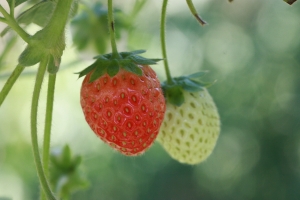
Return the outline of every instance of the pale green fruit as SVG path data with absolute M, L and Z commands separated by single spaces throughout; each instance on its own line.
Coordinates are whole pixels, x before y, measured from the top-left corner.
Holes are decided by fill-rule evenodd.
M 170 155 L 174 159 L 182 163 L 191 164 L 197 164 L 205 160 L 212 152 L 215 146 L 220 133 L 220 120 L 216 105 L 207 90 L 204 87 L 203 91 L 191 93 L 192 92 L 183 91 L 185 102 L 179 107 L 173 105 L 168 102 L 164 120 L 157 138 L 158 141 Z

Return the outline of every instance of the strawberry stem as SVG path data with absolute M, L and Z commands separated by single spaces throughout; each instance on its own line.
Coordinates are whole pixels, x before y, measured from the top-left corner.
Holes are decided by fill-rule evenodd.
M 161 43 L 162 53 L 164 60 L 164 65 L 167 81 L 168 84 L 172 84 L 172 79 L 168 63 L 167 55 L 166 42 L 166 38 L 165 34 L 166 30 L 165 31 L 166 23 L 166 16 L 167 6 L 168 0 L 163 0 L 162 11 L 161 16 L 160 33 Z
M 25 68 L 26 67 L 20 66 L 22 65 L 17 65 L 16 67 L 6 82 L 0 93 L 0 108 L 2 104 L 8 94 L 16 81 Z
M 199 15 L 197 12 L 197 11 L 193 4 L 192 0 L 186 0 L 186 1 L 191 12 L 198 21 L 202 26 L 206 24 L 207 24 Z
M 47 57 L 43 57 L 40 63 L 37 74 L 34 89 L 32 101 L 31 112 L 31 136 L 33 152 L 36 166 L 40 182 L 44 192 L 45 192 L 48 199 L 51 200 L 56 200 L 56 199 L 50 188 L 50 187 L 44 172 L 43 167 L 40 156 L 39 151 L 37 132 L 37 119 L 38 105 L 41 88 L 48 62 L 49 58 L 49 56 L 45 56 Z
M 53 109 L 54 95 L 56 79 L 56 74 L 49 74 L 48 81 L 47 103 L 46 109 L 45 126 L 44 134 L 43 151 L 43 163 L 44 171 L 46 178 L 49 178 L 49 161 L 50 149 L 51 133 L 52 117 Z M 43 191 L 41 194 L 41 199 L 45 199 L 45 194 Z
M 112 50 L 112 57 L 115 58 L 120 58 L 120 56 L 118 52 L 116 43 L 115 34 L 114 16 L 113 11 L 113 0 L 108 0 L 108 22 L 110 38 Z
M 30 41 L 30 36 L 27 32 L 22 29 L 16 21 L 14 17 L 6 12 L 6 11 L 2 6 L 1 4 L 0 7 L 0 13 L 2 13 L 5 19 L 5 22 L 3 19 L 2 22 L 3 22 L 10 26 L 26 43 L 29 43 Z

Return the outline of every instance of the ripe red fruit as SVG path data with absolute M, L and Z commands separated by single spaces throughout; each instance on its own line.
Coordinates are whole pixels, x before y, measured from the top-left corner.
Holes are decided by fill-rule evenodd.
M 82 84 L 81 93 L 81 105 L 87 122 L 93 131 L 105 142 L 123 154 L 131 156 L 143 153 L 155 140 L 164 117 L 165 109 L 166 111 L 165 100 L 160 85 L 160 83 L 154 71 L 148 66 L 137 65 L 143 71 L 141 76 L 127 71 L 121 68 L 115 76 L 111 77 L 106 73 L 96 80 L 90 83 L 90 77 L 93 71 L 87 74 Z

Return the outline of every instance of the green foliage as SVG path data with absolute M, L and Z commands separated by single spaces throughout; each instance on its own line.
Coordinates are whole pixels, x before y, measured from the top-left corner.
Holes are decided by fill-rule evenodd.
M 113 58 L 113 54 L 112 53 L 101 55 L 94 57 L 96 60 L 93 64 L 89 66 L 80 72 L 76 73 L 79 74 L 79 78 L 86 75 L 94 70 L 94 72 L 92 73 L 90 78 L 90 82 L 93 82 L 106 73 L 107 73 L 112 77 L 118 73 L 120 68 L 122 68 L 130 72 L 138 75 L 142 75 L 142 70 L 140 69 L 141 65 L 153 65 L 162 59 L 150 59 L 137 55 L 145 52 L 144 50 L 135 50 L 137 51 L 127 52 L 120 52 L 119 54 L 120 58 Z
M 203 87 L 208 87 L 212 85 L 214 83 L 205 83 L 200 80 L 198 80 L 208 72 L 199 72 L 192 74 L 188 76 L 182 76 L 174 78 L 172 78 L 172 82 L 170 84 L 166 81 L 162 83 L 162 87 L 167 101 L 176 106 L 181 106 L 184 102 L 184 97 L 182 91 L 183 90 L 190 92 L 197 92 L 203 90 Z
M 49 0 L 45 0 L 33 5 L 33 6 L 21 13 L 16 19 L 18 23 L 26 25 L 33 23 L 42 27 L 44 27 L 47 23 L 50 18 L 53 11 L 55 7 L 55 1 Z M 6 27 L 1 33 L 2 38 L 10 29 L 10 27 Z
M 29 0 L 15 0 L 14 5 L 14 7 L 16 7 L 21 4 Z M 13 5 L 13 0 L 6 0 L 10 7 L 11 9 L 13 6 L 12 3 Z
M 70 194 L 78 190 L 86 188 L 88 186 L 88 182 L 85 177 L 83 173 L 80 169 L 81 160 L 81 156 L 75 155 L 73 156 L 70 149 L 68 145 L 67 145 L 62 148 L 56 148 L 52 150 L 50 157 L 50 181 L 53 187 L 60 198 L 64 199 L 69 198 Z
M 106 52 L 109 42 L 109 33 L 107 23 L 107 15 L 108 11 L 106 6 L 99 2 L 94 2 L 96 3 L 83 4 L 78 15 L 72 20 L 71 25 L 72 32 L 73 36 L 73 41 L 78 50 L 81 51 L 88 48 L 88 45 L 92 45 L 99 54 L 102 54 Z M 115 33 L 117 39 L 120 38 L 122 30 L 128 26 L 125 21 L 126 17 L 120 10 L 115 9 L 115 26 L 117 27 Z

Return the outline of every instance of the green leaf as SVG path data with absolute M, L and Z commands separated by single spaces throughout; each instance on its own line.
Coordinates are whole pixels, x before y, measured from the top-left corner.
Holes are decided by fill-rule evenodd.
M 98 66 L 100 67 L 96 67 L 95 71 L 91 74 L 89 82 L 92 82 L 96 80 L 103 75 L 104 75 L 107 70 L 107 66 Z
M 36 4 L 27 10 L 20 14 L 20 15 L 17 19 L 18 22 L 21 23 L 28 25 L 28 24 L 33 23 L 34 23 L 42 27 L 44 27 L 47 23 L 50 18 L 53 11 L 55 7 L 55 3 L 54 1 L 46 0 L 48 1 L 43 1 L 37 4 Z
M 143 74 L 142 69 L 135 64 L 133 63 L 128 63 L 127 65 L 123 66 L 125 70 L 126 70 L 135 74 L 136 74 L 140 76 Z
M 15 0 L 15 4 L 14 7 L 16 7 L 21 4 L 29 0 Z M 14 1 L 10 0 L 6 0 L 10 7 L 11 9 L 12 7 L 12 2 Z
M 36 48 L 36 46 L 27 45 L 27 46 L 24 51 L 23 51 L 19 57 L 18 61 L 21 66 L 31 66 L 37 64 L 42 58 L 45 54 L 46 53 L 40 50 L 41 49 Z
M 112 77 L 115 76 L 119 71 L 119 62 L 118 64 L 117 60 L 113 60 L 109 66 L 107 68 L 107 72 L 111 78 Z
M 34 5 L 20 14 L 16 19 L 18 23 L 28 25 L 31 23 L 34 23 L 42 27 L 44 27 L 47 23 L 51 16 L 53 9 L 54 11 L 55 6 L 55 2 L 50 0 L 44 0 L 46 1 L 42 1 Z M 1 33 L 2 38 L 10 29 L 10 27 L 6 27 Z

